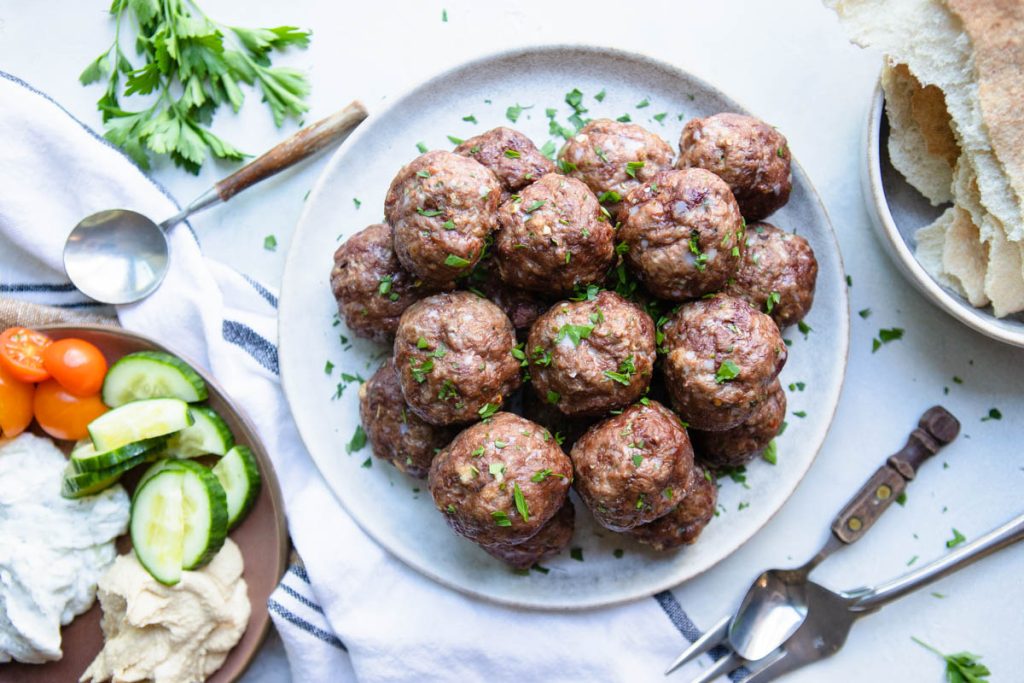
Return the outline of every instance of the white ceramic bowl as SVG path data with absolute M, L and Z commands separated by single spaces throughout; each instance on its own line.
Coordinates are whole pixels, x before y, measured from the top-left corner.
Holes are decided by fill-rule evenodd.
M 869 215 L 886 251 L 910 282 L 938 307 L 965 325 L 985 335 L 1008 344 L 1024 348 L 1024 317 L 1020 314 L 1000 319 L 994 316 L 990 307 L 977 309 L 962 296 L 934 280 L 918 261 L 914 253 L 916 230 L 935 220 L 946 207 L 933 207 L 891 164 L 887 153 L 888 123 L 884 111 L 884 95 L 879 81 L 874 92 L 865 127 L 865 152 L 862 156 L 862 181 Z

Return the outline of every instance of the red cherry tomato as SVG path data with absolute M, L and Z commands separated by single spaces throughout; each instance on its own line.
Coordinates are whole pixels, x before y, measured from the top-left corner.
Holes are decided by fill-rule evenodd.
M 55 341 L 44 350 L 42 356 L 44 369 L 69 392 L 78 397 L 85 397 L 99 393 L 107 370 L 107 362 L 101 351 L 91 343 L 79 339 L 69 338 Z
M 23 432 L 31 423 L 33 414 L 33 397 L 36 387 L 32 384 L 19 381 L 0 363 L 0 436 L 11 438 Z
M 107 411 L 108 407 L 104 405 L 98 394 L 86 397 L 77 397 L 65 390 L 56 380 L 51 379 L 37 385 L 33 405 L 36 420 L 45 432 L 56 439 L 73 440 L 85 439 L 88 435 L 87 424 Z
M 24 382 L 40 382 L 49 378 L 49 373 L 43 368 L 42 353 L 53 341 L 45 335 L 23 327 L 11 327 L 0 334 L 0 361 L 17 380 Z

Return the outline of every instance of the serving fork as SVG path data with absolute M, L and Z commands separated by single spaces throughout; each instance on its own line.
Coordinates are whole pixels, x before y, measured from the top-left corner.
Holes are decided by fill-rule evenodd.
M 812 583 L 808 577 L 817 566 L 838 549 L 859 540 L 890 505 L 898 500 L 922 463 L 955 438 L 960 426 L 955 417 L 939 405 L 924 413 L 902 449 L 892 456 L 871 476 L 833 520 L 829 539 L 821 550 L 805 564 L 794 569 L 772 569 L 761 574 L 749 588 L 736 614 L 721 620 L 688 648 L 665 670 L 667 675 L 690 660 L 719 645 L 729 645 L 732 652 L 706 671 L 699 681 L 706 681 L 738 666 L 737 662 L 761 660 L 775 651 L 785 640 L 798 631 L 807 617 Z

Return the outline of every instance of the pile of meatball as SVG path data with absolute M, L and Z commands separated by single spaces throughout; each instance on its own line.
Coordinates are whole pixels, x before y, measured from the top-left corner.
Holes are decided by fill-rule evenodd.
M 387 191 L 383 222 L 355 234 L 336 251 L 331 282 L 341 315 L 353 333 L 393 345 L 393 354 L 360 390 L 360 416 L 375 455 L 412 477 L 426 478 L 437 509 L 454 531 L 515 568 L 527 568 L 571 543 L 575 516 L 570 487 L 601 526 L 662 551 L 693 543 L 713 516 L 718 501 L 714 472 L 742 465 L 762 452 L 781 428 L 787 402 L 777 377 L 788 356 L 780 330 L 801 320 L 811 307 L 818 268 L 807 240 L 762 221 L 788 201 L 792 179 L 787 141 L 776 129 L 749 115 L 722 113 L 685 124 L 676 157 L 667 141 L 637 125 L 603 119 L 590 121 L 559 150 L 557 165 L 517 130 L 497 128 L 465 141 L 452 151 L 427 151 L 400 170 Z

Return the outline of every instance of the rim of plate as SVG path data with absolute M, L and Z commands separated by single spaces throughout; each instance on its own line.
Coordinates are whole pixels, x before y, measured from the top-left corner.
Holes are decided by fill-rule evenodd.
M 286 367 L 284 348 L 291 345 L 289 331 L 281 322 L 291 299 L 287 295 L 288 273 L 297 268 L 298 250 L 293 248 L 307 227 L 307 217 L 326 186 L 329 178 L 346 153 L 346 148 L 370 133 L 372 120 L 381 117 L 419 91 L 446 80 L 456 73 L 487 63 L 533 54 L 572 51 L 614 57 L 670 73 L 677 78 L 689 80 L 733 102 L 743 111 L 751 112 L 742 102 L 713 83 L 682 68 L 640 52 L 585 43 L 534 43 L 488 53 L 466 61 L 449 64 L 433 75 L 404 88 L 391 97 L 389 102 L 370 112 L 368 117 L 333 153 L 311 189 L 298 220 L 284 268 L 278 319 L 278 340 L 281 363 L 281 380 L 286 399 L 291 409 L 293 392 L 298 393 L 301 387 L 292 387 Z M 341 496 L 327 483 L 332 495 L 365 533 L 387 552 L 422 575 L 452 590 L 495 604 L 540 611 L 579 611 L 629 603 L 681 585 L 709 571 L 729 557 L 771 522 L 792 496 L 816 460 L 833 426 L 846 376 L 849 352 L 849 293 L 842 287 L 840 325 L 836 331 L 843 345 L 836 389 L 836 398 L 829 412 L 827 426 L 817 447 L 776 508 L 744 538 L 733 541 L 719 559 L 681 579 L 666 579 L 638 590 L 608 598 L 581 603 L 547 605 L 487 594 L 451 580 L 419 562 L 412 554 L 381 542 L 373 530 L 361 522 L 359 515 L 351 513 Z M 809 193 L 821 211 L 828 234 L 834 244 L 839 268 L 845 274 L 845 268 L 838 240 L 827 210 L 809 176 L 794 156 L 791 163 L 807 181 Z M 302 428 L 296 418 L 299 435 L 319 471 L 319 467 Z
M 875 231 L 890 247 L 889 255 L 909 281 L 935 305 L 963 324 L 980 333 L 1004 343 L 1024 348 L 1024 324 L 1017 331 L 1001 323 L 985 309 L 976 308 L 960 300 L 935 281 L 919 262 L 900 232 L 893 218 L 886 196 L 881 173 L 881 124 L 884 113 L 884 95 L 880 78 L 873 92 L 865 127 L 866 153 L 862 156 L 866 167 L 863 174 L 866 186 L 865 198 Z

